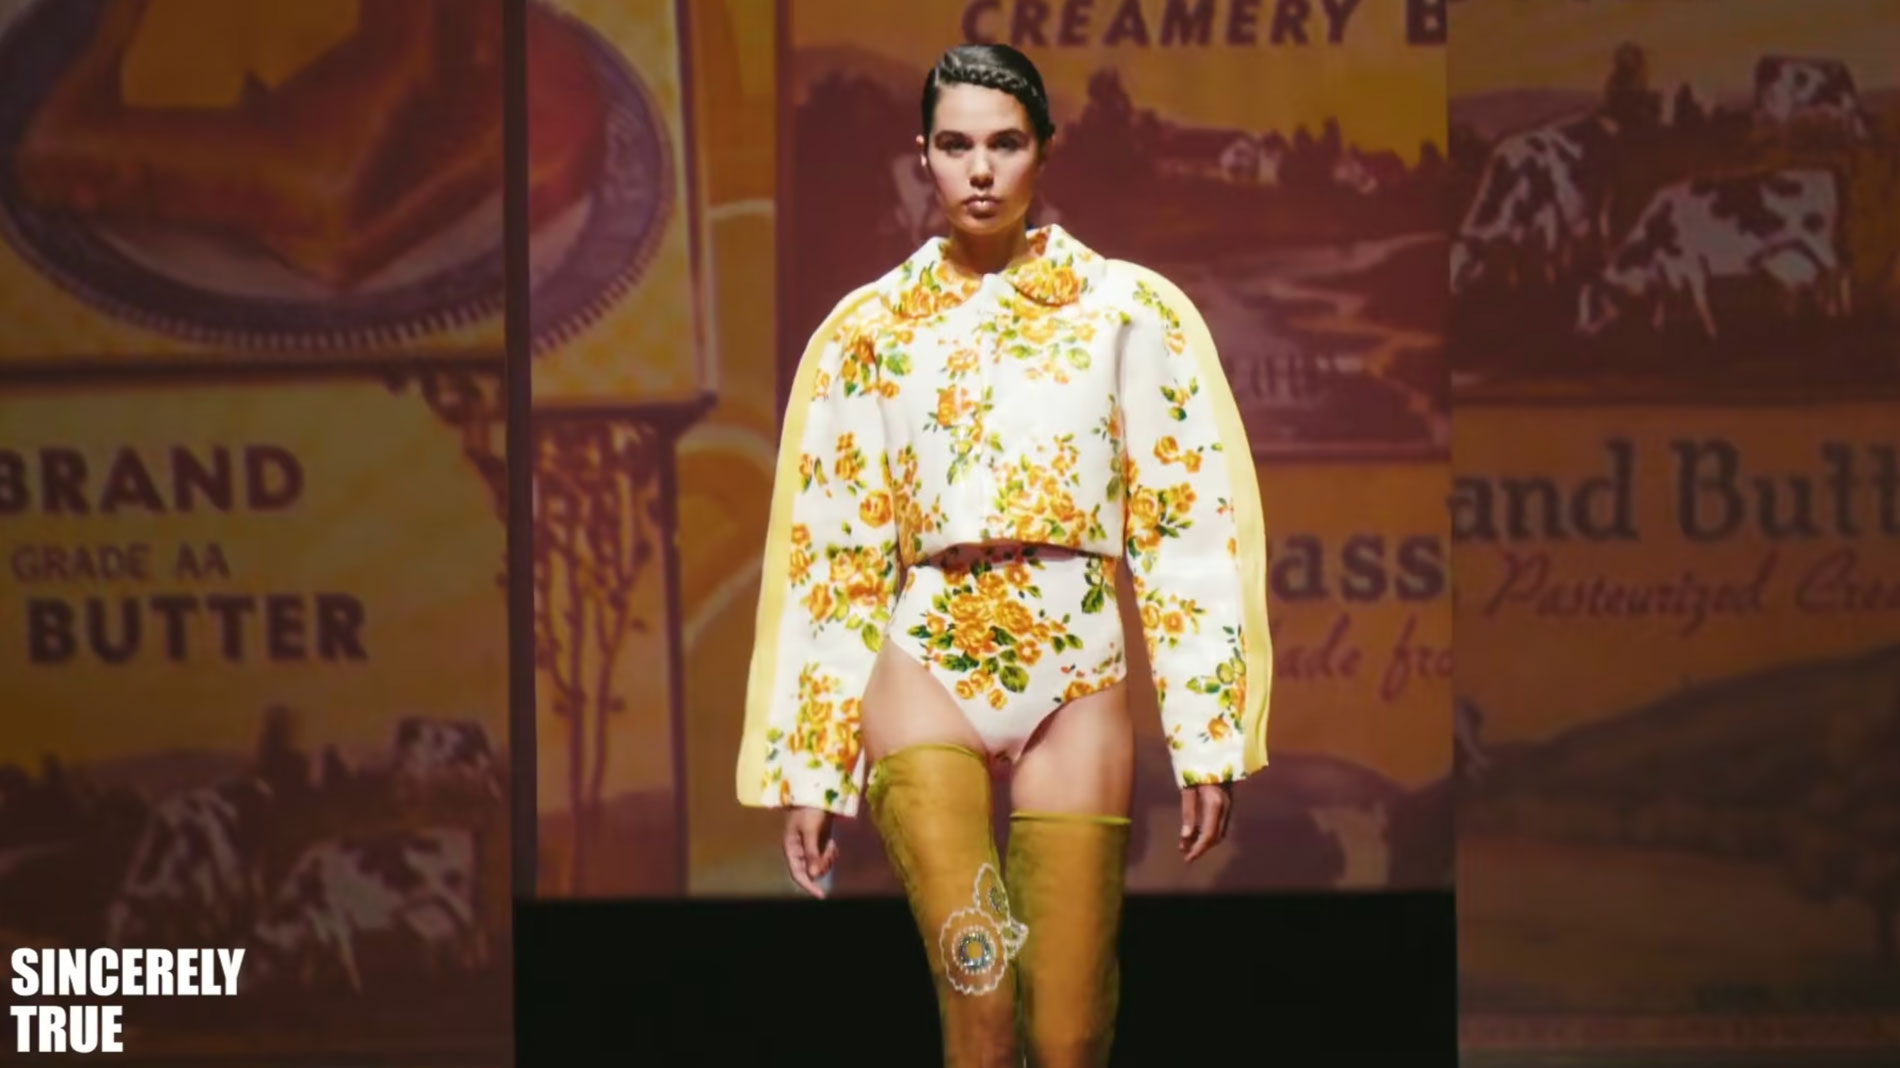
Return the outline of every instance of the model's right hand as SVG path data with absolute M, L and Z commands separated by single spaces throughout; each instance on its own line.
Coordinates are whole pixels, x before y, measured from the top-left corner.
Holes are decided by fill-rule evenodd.
M 818 808 L 793 808 L 787 815 L 783 844 L 789 873 L 796 884 L 816 898 L 823 898 L 827 895 L 817 882 L 831 870 L 837 858 L 838 846 L 832 835 L 833 813 Z
M 1182 789 L 1182 823 L 1179 847 L 1184 856 L 1184 863 L 1191 863 L 1225 838 L 1232 810 L 1231 782 L 1192 785 Z

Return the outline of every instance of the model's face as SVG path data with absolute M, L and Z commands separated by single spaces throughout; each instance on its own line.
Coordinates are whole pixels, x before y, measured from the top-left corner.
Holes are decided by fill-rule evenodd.
M 917 141 L 945 218 L 955 230 L 982 236 L 1021 228 L 1034 199 L 1044 159 L 1026 110 L 1013 96 L 996 89 L 957 84 L 942 89 L 937 102 L 934 127 L 927 144 L 922 136 Z

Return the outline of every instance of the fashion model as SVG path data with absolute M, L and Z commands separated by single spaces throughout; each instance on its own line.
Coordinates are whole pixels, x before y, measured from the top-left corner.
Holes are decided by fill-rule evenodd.
M 917 145 L 952 233 L 840 302 L 811 338 L 790 393 L 769 525 L 737 787 L 742 803 L 789 809 L 783 842 L 792 880 L 816 897 L 838 854 L 830 823 L 866 805 L 904 887 L 936 981 L 947 1065 L 1106 1065 L 1120 990 L 1116 953 L 1130 817 L 1134 744 L 1116 575 L 1128 568 L 1182 802 L 1181 854 L 1191 863 L 1225 835 L 1232 783 L 1263 765 L 1271 665 L 1263 520 L 1250 446 L 1207 328 L 1182 291 L 1149 269 L 1102 257 L 1059 228 L 1026 226 L 1054 133 L 1041 76 L 1023 54 L 1002 45 L 953 47 L 926 77 Z M 1005 858 L 991 834 L 991 772 L 1007 766 L 1012 810 Z

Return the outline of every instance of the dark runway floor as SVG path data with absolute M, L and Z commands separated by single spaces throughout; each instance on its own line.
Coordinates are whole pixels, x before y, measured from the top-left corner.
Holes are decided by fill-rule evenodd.
M 825 902 L 563 902 L 519 906 L 516 915 L 518 1064 L 708 1065 L 926 1068 L 939 1063 L 934 1005 L 918 938 L 899 899 Z M 1355 1054 L 1380 1054 L 1382 1064 L 1424 1068 L 1456 1064 L 1454 903 L 1449 893 L 1133 898 L 1128 902 L 1123 937 L 1123 993 L 1115 1065 L 1166 1068 L 1196 1064 L 1335 1064 Z

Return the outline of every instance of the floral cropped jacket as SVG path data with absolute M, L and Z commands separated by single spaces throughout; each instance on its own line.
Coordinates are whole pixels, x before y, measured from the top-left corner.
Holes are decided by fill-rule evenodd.
M 933 240 L 884 278 L 845 297 L 816 331 L 800 363 L 786 411 L 766 543 L 737 779 L 738 799 L 756 807 L 808 806 L 854 815 L 868 771 L 859 732 L 860 704 L 905 566 L 955 546 L 1006 541 L 1044 544 L 1122 559 L 1130 573 L 1173 767 L 1180 785 L 1240 779 L 1266 763 L 1265 730 L 1272 669 L 1266 595 L 1266 541 L 1256 473 L 1244 428 L 1208 329 L 1181 290 L 1149 269 L 1099 256 L 1056 226 L 1033 231 L 1027 253 L 999 273 L 974 277 L 945 258 L 946 242 Z

